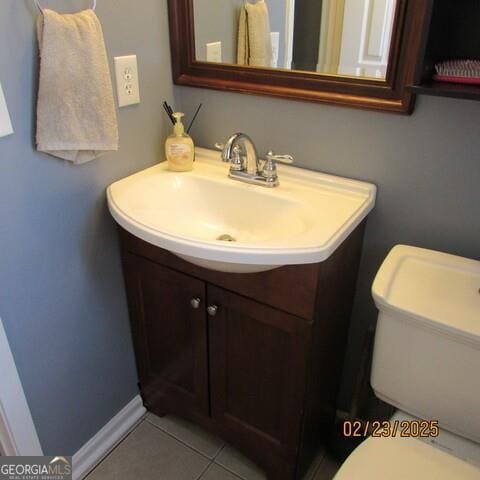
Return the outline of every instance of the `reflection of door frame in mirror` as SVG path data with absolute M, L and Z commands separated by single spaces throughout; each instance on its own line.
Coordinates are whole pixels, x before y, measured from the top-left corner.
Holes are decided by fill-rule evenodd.
M 320 38 L 318 62 L 316 71 L 327 74 L 337 74 L 340 62 L 344 17 L 345 0 L 323 0 L 320 31 Z
M 393 26 L 393 15 L 395 11 L 397 0 L 341 0 L 345 2 L 344 15 L 344 24 L 351 35 L 343 35 L 341 41 L 341 53 L 338 66 L 340 74 L 346 75 L 363 76 L 368 75 L 378 78 L 385 78 L 388 67 L 390 42 Z
M 414 105 L 414 95 L 405 88 L 414 82 L 418 58 L 425 39 L 424 32 L 434 0 L 398 0 L 389 56 L 389 65 L 385 81 L 371 78 L 347 77 L 320 74 L 315 72 L 296 71 L 202 62 L 196 61 L 193 0 L 168 0 L 173 77 L 175 84 L 181 85 L 307 101 L 332 104 L 397 113 L 411 113 Z
M 283 64 L 286 69 L 291 68 L 293 56 L 294 29 L 295 4 L 295 0 L 285 0 L 285 6 L 286 10 L 285 19 L 285 49 L 284 62 Z

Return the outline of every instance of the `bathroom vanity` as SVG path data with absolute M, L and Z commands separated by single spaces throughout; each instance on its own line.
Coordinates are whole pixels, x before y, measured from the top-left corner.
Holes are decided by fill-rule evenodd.
M 279 165 L 277 187 L 269 188 L 229 179 L 229 168 L 220 161 L 220 153 L 198 148 L 194 171 L 185 173 L 169 172 L 164 162 L 111 185 L 107 191 L 110 211 L 119 225 L 124 273 L 142 397 L 148 409 L 157 415 L 174 414 L 188 419 L 217 434 L 245 453 L 268 473 L 270 480 L 300 480 L 331 429 L 334 418 L 366 217 L 374 206 L 376 190 L 372 184 Z
M 187 418 L 219 435 L 245 453 L 268 473 L 270 480 L 300 480 L 330 430 L 334 419 L 364 228 L 363 222 L 327 261 L 317 264 L 288 266 L 261 273 L 239 274 L 217 272 L 193 265 L 120 229 L 124 271 L 141 391 L 147 409 L 158 415 L 174 414 Z

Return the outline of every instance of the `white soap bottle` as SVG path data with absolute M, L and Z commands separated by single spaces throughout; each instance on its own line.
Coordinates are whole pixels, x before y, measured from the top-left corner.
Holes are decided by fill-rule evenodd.
M 175 121 L 173 133 L 167 138 L 165 147 L 169 170 L 179 172 L 191 171 L 193 169 L 194 155 L 194 144 L 192 139 L 185 131 L 182 119 L 185 114 L 178 112 L 173 114 Z

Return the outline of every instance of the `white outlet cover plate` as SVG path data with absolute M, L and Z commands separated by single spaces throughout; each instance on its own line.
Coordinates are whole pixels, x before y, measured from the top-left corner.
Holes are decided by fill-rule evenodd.
M 0 84 L 0 138 L 14 133 L 9 114 L 6 102 L 1 83 Z
M 114 58 L 118 99 L 119 107 L 123 107 L 140 103 L 139 79 L 137 59 L 136 55 L 131 55 L 127 56 L 117 57 Z
M 222 63 L 222 42 L 218 41 L 218 42 L 207 43 L 206 46 L 206 52 L 207 62 L 220 63 Z
M 278 67 L 279 57 L 280 36 L 280 32 L 271 32 L 272 54 L 272 67 Z

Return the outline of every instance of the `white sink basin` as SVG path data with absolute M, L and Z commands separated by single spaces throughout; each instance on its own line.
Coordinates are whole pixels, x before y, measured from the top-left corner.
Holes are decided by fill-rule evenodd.
M 286 166 L 278 166 L 281 186 L 272 189 L 238 182 L 227 177 L 229 165 L 221 162 L 219 153 L 204 149 L 197 149 L 194 171 L 185 173 L 168 172 L 166 162 L 145 170 L 112 184 L 107 191 L 110 212 L 118 223 L 132 234 L 154 245 L 161 247 L 194 264 L 214 270 L 238 273 L 251 273 L 269 270 L 285 265 L 315 263 L 326 260 L 374 207 L 376 192 L 375 185 Z M 219 240 L 223 236 L 234 241 Z

